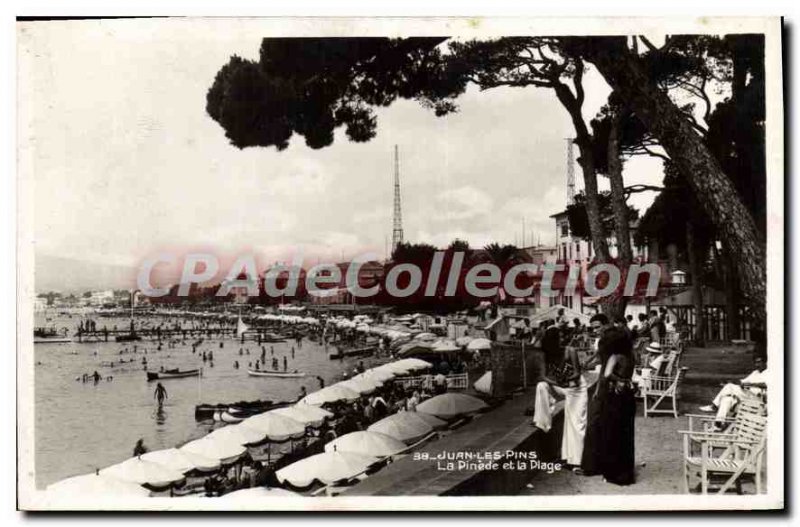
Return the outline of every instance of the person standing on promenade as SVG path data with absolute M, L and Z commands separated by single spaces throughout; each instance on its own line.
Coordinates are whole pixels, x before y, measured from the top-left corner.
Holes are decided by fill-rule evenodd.
M 590 320 L 590 326 L 592 334 L 597 337 L 597 349 L 594 355 L 583 366 L 587 370 L 594 365 L 595 361 L 599 361 L 601 374 L 596 382 L 593 394 L 588 406 L 587 424 L 584 441 L 580 472 L 586 475 L 596 475 L 599 471 L 598 465 L 600 453 L 599 452 L 600 444 L 603 440 L 600 434 L 601 417 L 604 394 L 601 389 L 603 371 L 610 354 L 609 339 L 605 336 L 613 327 L 605 314 L 596 314 Z
M 533 424 L 548 433 L 552 426 L 552 410 L 557 396 L 565 399 L 561 457 L 567 465 L 576 468 L 580 466 L 583 452 L 587 420 L 588 393 L 586 380 L 582 374 L 577 350 L 571 346 L 566 346 L 563 363 L 556 378 L 548 376 L 537 384 L 535 398 Z
M 585 475 L 601 474 L 607 482 L 619 485 L 629 485 L 635 482 L 634 422 L 636 410 L 633 385 L 631 379 L 635 365 L 633 356 L 632 343 L 628 335 L 621 327 L 606 327 L 597 346 L 602 365 L 592 406 L 582 462 L 582 470 Z M 601 314 L 593 317 L 593 326 L 596 319 L 603 326 L 608 326 L 608 318 Z

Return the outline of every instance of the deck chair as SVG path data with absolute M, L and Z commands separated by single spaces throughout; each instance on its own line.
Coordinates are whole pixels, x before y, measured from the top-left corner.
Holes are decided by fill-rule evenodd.
M 744 416 L 748 413 L 752 413 L 760 415 L 766 415 L 766 403 L 758 397 L 754 395 L 742 398 L 734 408 L 734 413 L 720 423 L 717 419 L 715 415 L 701 414 L 687 414 L 688 420 L 689 430 L 697 432 L 708 432 L 721 431 L 727 433 L 733 433 L 737 428 L 737 419 L 740 415 Z M 722 430 L 715 430 L 716 425 L 722 424 Z
M 690 476 L 692 472 L 699 469 L 701 492 L 707 495 L 712 477 L 727 478 L 717 492 L 722 495 L 735 485 L 737 492 L 741 494 L 741 481 L 744 476 L 751 476 L 755 479 L 756 492 L 760 494 L 762 490 L 761 475 L 766 444 L 767 417 L 762 410 L 746 405 L 737 412 L 736 420 L 731 430 L 724 433 L 686 430 L 678 431 L 683 437 L 683 457 L 684 489 L 686 493 L 690 492 Z M 699 447 L 699 456 L 696 450 L 695 446 Z
M 678 418 L 677 405 L 680 384 L 688 368 L 684 367 L 673 368 L 668 364 L 669 370 L 668 374 L 666 369 L 664 375 L 652 375 L 644 379 L 640 386 L 640 395 L 643 400 L 643 408 L 644 416 L 648 417 L 649 414 L 661 413 L 672 413 L 674 417 Z M 664 403 L 671 401 L 671 408 L 664 408 Z

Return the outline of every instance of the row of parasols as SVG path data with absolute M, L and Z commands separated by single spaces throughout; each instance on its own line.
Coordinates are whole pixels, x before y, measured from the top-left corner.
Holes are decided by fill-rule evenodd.
M 391 379 L 432 366 L 425 361 L 409 358 L 386 364 L 366 371 L 350 379 L 313 392 L 294 405 L 273 410 L 247 418 L 240 423 L 217 429 L 202 438 L 189 442 L 181 447 L 149 452 L 101 470 L 97 473 L 69 478 L 50 485 L 46 492 L 55 498 L 73 496 L 79 493 L 111 497 L 147 496 L 152 491 L 163 491 L 183 484 L 189 474 L 213 473 L 224 467 L 231 466 L 247 454 L 249 448 L 304 438 L 308 427 L 317 428 L 334 415 L 320 406 L 327 403 L 350 402 L 369 394 Z M 280 483 L 299 489 L 309 488 L 317 483 L 327 485 L 363 476 L 367 471 L 389 458 L 405 452 L 414 444 L 446 426 L 452 420 L 484 410 L 487 406 L 482 400 L 465 394 L 448 392 L 419 403 L 415 412 L 398 412 L 372 424 L 367 430 L 348 433 L 326 444 L 324 452 L 300 460 L 277 471 L 276 476 Z M 248 489 L 225 495 L 233 497 L 292 493 L 282 489 Z

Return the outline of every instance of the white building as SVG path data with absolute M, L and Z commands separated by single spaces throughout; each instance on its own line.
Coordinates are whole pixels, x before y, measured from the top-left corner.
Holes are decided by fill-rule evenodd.
M 586 277 L 588 266 L 596 256 L 592 243 L 580 237 L 574 236 L 570 229 L 568 215 L 566 210 L 550 216 L 554 219 L 556 231 L 556 262 L 565 265 L 568 273 L 569 268 L 577 266 L 581 269 L 579 275 L 582 283 Z M 561 291 L 557 296 L 551 297 L 541 296 L 537 303 L 540 307 L 545 308 L 559 304 L 583 313 L 587 304 L 593 304 L 593 299 L 585 297 L 581 287 L 577 287 L 573 293 Z M 648 257 L 647 247 L 635 245 L 634 237 L 639 221 L 630 222 L 631 249 L 634 260 L 646 262 Z M 616 236 L 612 234 L 607 240 L 611 257 L 615 259 L 618 255 L 618 246 Z

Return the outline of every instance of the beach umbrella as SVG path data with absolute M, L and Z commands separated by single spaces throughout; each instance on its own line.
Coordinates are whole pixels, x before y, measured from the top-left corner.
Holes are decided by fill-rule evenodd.
M 327 403 L 331 403 L 344 400 L 347 401 L 353 401 L 359 398 L 360 394 L 340 384 L 336 384 L 311 393 L 300 401 L 306 404 L 318 406 Z
M 394 375 L 405 375 L 413 369 L 413 367 L 407 364 L 402 363 L 402 361 L 397 361 L 382 365 L 374 369 L 386 371 Z
M 266 433 L 252 426 L 246 426 L 242 424 L 252 418 L 250 418 L 239 424 L 235 424 L 222 427 L 211 432 L 207 437 L 210 441 L 229 442 L 232 444 L 246 445 L 257 444 L 264 441 Z
M 350 479 L 364 472 L 373 464 L 378 461 L 378 458 L 358 453 L 333 451 L 314 455 L 291 464 L 277 471 L 276 476 L 280 483 L 289 482 L 293 487 L 306 488 L 316 481 L 328 485 L 343 480 Z
M 210 472 L 219 469 L 220 465 L 219 460 L 215 459 L 207 458 L 198 454 L 180 450 L 176 448 L 172 448 L 156 451 L 148 452 L 140 456 L 143 460 L 157 463 L 185 474 L 193 470 L 197 470 L 203 472 Z
M 207 437 L 192 441 L 180 447 L 180 450 L 185 451 L 205 457 L 217 460 L 223 465 L 227 465 L 236 461 L 247 452 L 247 448 L 239 444 L 228 441 L 213 440 Z
M 479 351 L 487 350 L 491 350 L 491 341 L 485 338 L 476 338 L 467 345 L 467 349 L 472 351 L 481 350 Z
M 363 395 L 372 393 L 382 384 L 376 379 L 371 379 L 368 377 L 354 377 L 354 378 L 337 383 L 337 384 L 345 387 L 358 393 Z
M 479 392 L 487 395 L 491 394 L 492 372 L 487 370 L 473 385 L 474 389 Z
M 474 337 L 468 336 L 463 336 L 455 339 L 456 344 L 459 346 L 463 346 L 467 345 L 472 341 L 474 340 Z
M 348 380 L 365 381 L 374 385 L 379 388 L 381 386 L 386 382 L 373 375 L 371 376 L 366 375 L 362 373 L 357 375 Z
M 253 430 L 256 434 L 260 434 L 262 438 L 266 437 L 271 442 L 275 442 L 279 443 L 292 439 L 302 438 L 305 434 L 305 424 L 287 416 L 272 412 L 267 412 L 247 418 L 238 426 L 243 427 L 249 430 Z
M 401 345 L 397 350 L 398 355 L 403 356 L 407 356 L 417 354 L 427 354 L 432 352 L 433 348 L 433 344 L 430 342 L 423 342 L 415 340 L 405 344 Z
M 425 422 L 429 425 L 435 430 L 446 428 L 448 424 L 447 422 L 439 418 L 429 414 L 413 411 L 412 416 Z
M 419 417 L 416 412 L 399 412 L 384 418 L 368 427 L 367 431 L 382 433 L 408 444 L 412 443 L 424 437 L 433 431 L 433 426 L 427 422 L 424 418 Z
M 406 449 L 406 445 L 401 441 L 383 433 L 368 431 L 356 431 L 337 438 L 325 445 L 325 452 L 331 452 L 335 451 L 344 452 L 352 452 L 379 457 L 384 457 L 396 454 Z
M 458 351 L 462 348 L 453 341 L 451 340 L 441 340 L 434 343 L 432 349 L 435 352 L 449 352 Z
M 301 403 L 296 405 L 271 410 L 267 413 L 277 414 L 292 419 L 305 425 L 306 426 L 317 427 L 321 426 L 326 419 L 333 417 L 332 413 L 316 406 Z
M 251 500 L 255 503 L 258 503 L 258 499 L 264 498 L 287 497 L 297 497 L 303 495 L 281 488 L 257 487 L 253 487 L 230 492 L 220 497 L 224 499 L 245 500 Z
M 413 370 L 427 369 L 433 367 L 432 363 L 416 358 L 407 358 L 396 361 L 402 364 L 407 365 Z
M 482 400 L 465 394 L 449 392 L 434 397 L 423 402 L 417 406 L 417 412 L 430 414 L 443 419 L 450 419 L 460 415 L 470 414 L 481 410 L 488 407 Z
M 382 382 L 388 381 L 394 378 L 396 374 L 392 373 L 391 371 L 383 370 L 379 368 L 373 368 L 367 370 L 361 374 L 365 377 L 377 379 Z
M 108 497 L 123 498 L 146 497 L 150 495 L 150 491 L 136 483 L 117 479 L 109 476 L 92 473 L 68 478 L 49 485 L 46 490 L 48 496 L 73 499 L 77 497 L 84 497 L 101 498 Z
M 179 484 L 185 481 L 185 475 L 181 472 L 167 467 L 158 463 L 143 460 L 138 457 L 134 457 L 100 471 L 100 475 L 107 476 L 121 480 L 147 486 L 158 490 L 162 490 L 175 484 Z

